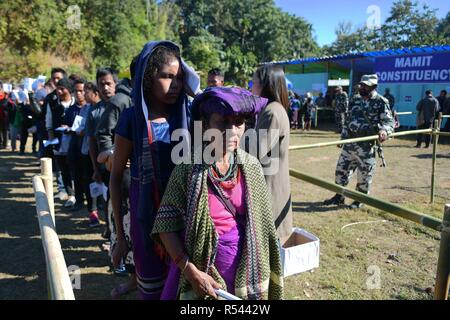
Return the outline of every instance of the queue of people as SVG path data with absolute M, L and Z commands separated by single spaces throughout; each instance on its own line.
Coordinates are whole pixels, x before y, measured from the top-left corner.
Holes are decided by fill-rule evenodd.
M 281 67 L 261 66 L 254 74 L 252 91 L 236 87 L 224 87 L 224 73 L 218 69 L 211 70 L 208 76 L 208 87 L 202 91 L 198 74 L 182 59 L 178 45 L 169 41 L 148 42 L 130 64 L 131 79 L 118 79 L 117 72 L 107 67 L 98 69 L 95 81 L 87 81 L 75 75 L 68 76 L 62 68 L 52 69 L 47 91 L 37 99 L 37 92 L 31 93 L 27 102 L 30 108 L 18 107 L 19 102 L 3 97 L 0 104 L 14 119 L 9 126 L 18 124 L 13 111 L 32 113 L 42 157 L 52 157 L 59 197 L 68 211 L 86 210 L 86 224 L 91 227 L 106 226 L 102 236 L 110 242 L 109 251 L 115 274 L 129 274 L 126 282 L 111 290 L 111 296 L 116 299 L 137 289 L 141 300 L 218 298 L 218 288 L 244 299 L 283 299 L 283 278 L 279 245 L 292 233 L 292 208 L 289 184 L 288 153 L 290 122 L 288 116 L 289 100 L 284 73 Z M 251 153 L 242 142 L 250 128 L 255 129 L 258 154 Z M 199 147 L 194 138 L 199 123 L 202 139 L 212 130 L 219 133 L 209 144 L 202 140 Z M 109 188 L 104 202 L 103 196 L 93 196 L 92 187 L 95 183 Z M 182 151 L 173 136 L 182 131 Z M 274 131 L 275 136 L 258 135 L 259 131 Z M 174 158 L 175 150 L 179 153 L 185 161 L 181 163 Z M 212 150 L 212 158 L 196 156 Z M 0 120 L 12 121 L 2 116 Z

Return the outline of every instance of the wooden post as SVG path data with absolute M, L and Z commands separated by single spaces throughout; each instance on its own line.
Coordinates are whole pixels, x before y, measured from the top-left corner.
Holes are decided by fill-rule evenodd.
M 73 300 L 75 299 L 70 278 L 67 267 L 58 237 L 55 230 L 53 219 L 52 219 L 46 193 L 42 179 L 40 176 L 33 176 L 33 185 L 36 203 L 36 209 L 44 251 L 46 263 L 48 281 L 50 289 L 50 295 L 53 300 Z
M 52 159 L 50 158 L 42 158 L 40 159 L 41 169 L 41 173 L 42 179 L 47 197 L 50 211 L 53 221 L 54 225 L 56 225 L 54 206 L 54 199 L 53 182 L 52 163 Z
M 434 203 L 435 189 L 435 179 L 436 159 L 437 146 L 439 135 L 439 120 L 435 120 L 433 129 L 433 133 L 431 137 L 433 141 L 432 160 L 431 184 L 431 188 L 430 203 Z
M 314 127 L 317 131 L 318 121 L 318 117 L 319 109 L 317 106 L 315 113 L 315 125 Z
M 449 278 L 450 274 L 450 204 L 446 204 L 444 213 L 440 244 L 438 263 L 437 270 L 435 289 L 435 300 L 447 300 L 448 298 L 450 282 Z

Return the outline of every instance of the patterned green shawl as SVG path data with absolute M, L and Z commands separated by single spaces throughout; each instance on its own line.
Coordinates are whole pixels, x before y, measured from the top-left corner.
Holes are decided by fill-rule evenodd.
M 261 165 L 256 158 L 239 149 L 237 153 L 238 162 L 246 184 L 246 200 L 247 214 L 244 246 L 237 271 L 235 283 L 235 295 L 243 299 L 253 300 L 268 299 L 283 299 L 283 281 L 279 249 L 274 224 L 272 220 L 271 205 Z M 175 167 L 173 171 L 156 217 L 152 233 L 155 240 L 160 241 L 157 234 L 161 233 L 185 231 L 185 247 L 191 261 L 198 269 L 207 273 L 226 289 L 226 284 L 214 266 L 215 253 L 218 242 L 218 236 L 209 212 L 207 178 L 207 165 L 182 164 Z M 179 285 L 180 299 L 198 299 L 186 278 L 181 277 Z

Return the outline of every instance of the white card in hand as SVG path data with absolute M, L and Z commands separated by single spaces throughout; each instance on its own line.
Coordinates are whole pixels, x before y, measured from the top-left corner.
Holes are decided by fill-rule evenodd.
M 43 143 L 45 148 L 49 146 L 50 145 L 57 145 L 59 143 L 59 139 L 57 138 L 56 138 L 52 140 L 43 140 Z
M 101 183 L 94 182 L 89 185 L 90 187 L 90 193 L 92 198 L 95 198 L 103 194 L 103 185 L 105 184 Z
M 80 127 L 82 123 L 83 117 L 82 117 L 78 115 L 77 115 L 74 120 L 74 121 L 70 130 L 76 132 L 77 132 Z
M 243 300 L 239 298 L 238 297 L 231 294 L 223 290 L 219 289 L 216 289 L 214 290 L 217 295 L 218 296 L 227 300 Z
M 105 201 L 107 201 L 107 194 L 108 188 L 104 183 L 100 183 L 94 182 L 90 184 L 90 191 L 91 197 L 95 198 L 98 197 L 102 195 Z

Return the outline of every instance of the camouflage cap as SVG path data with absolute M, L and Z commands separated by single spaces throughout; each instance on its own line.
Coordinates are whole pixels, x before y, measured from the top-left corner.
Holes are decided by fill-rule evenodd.
M 370 87 L 373 86 L 378 85 L 378 77 L 376 74 L 373 74 L 369 75 L 363 75 L 361 79 L 360 84 L 364 84 Z

